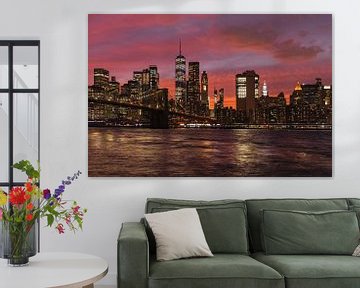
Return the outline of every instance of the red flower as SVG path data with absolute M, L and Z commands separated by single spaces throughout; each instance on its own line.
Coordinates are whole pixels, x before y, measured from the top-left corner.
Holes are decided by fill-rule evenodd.
M 55 228 L 57 229 L 59 234 L 60 234 L 64 233 L 65 229 L 64 230 L 63 224 L 59 223 Z
M 76 207 L 72 207 L 73 213 L 75 215 L 79 214 L 79 212 L 80 206 L 74 206 Z
M 31 195 L 27 193 L 26 193 L 24 197 L 26 199 L 24 200 L 29 200 L 31 197 Z
M 26 214 L 26 219 L 27 221 L 31 221 L 33 219 L 33 215 L 32 214 L 28 214 L 27 216 Z
M 33 209 L 34 207 L 35 206 L 31 203 L 29 203 L 28 205 L 27 203 L 26 209 L 29 210 Z
M 33 191 L 33 187 L 31 183 L 30 182 L 26 182 L 28 183 L 25 183 L 26 190 L 29 192 Z
M 10 204 L 15 205 L 19 205 L 24 204 L 26 200 L 25 195 L 25 189 L 22 187 L 13 187 L 10 192 L 9 195 L 9 200 Z
M 67 214 L 65 218 L 66 223 L 68 226 L 71 222 L 71 215 L 69 214 Z

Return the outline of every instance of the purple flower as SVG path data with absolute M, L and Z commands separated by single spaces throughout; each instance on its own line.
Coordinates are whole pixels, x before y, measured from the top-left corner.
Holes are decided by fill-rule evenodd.
M 51 197 L 51 193 L 49 189 L 44 189 L 43 192 L 43 196 L 46 200 L 50 198 Z
M 54 197 L 59 200 L 61 194 L 65 191 L 66 185 L 70 185 L 74 180 L 78 179 L 78 176 L 83 173 L 81 171 L 77 171 L 79 172 L 74 173 L 73 177 L 68 176 L 66 179 L 67 180 L 62 180 L 61 184 L 59 185 L 57 189 L 55 189 L 54 193 Z
M 59 196 L 65 191 L 60 189 L 55 189 L 54 196 L 55 198 L 59 198 Z

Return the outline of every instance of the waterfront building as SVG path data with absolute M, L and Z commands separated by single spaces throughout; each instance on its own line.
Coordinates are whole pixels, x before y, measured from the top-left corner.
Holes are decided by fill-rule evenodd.
M 179 43 L 179 55 L 176 57 L 175 62 L 175 98 L 176 102 L 180 105 L 184 105 L 185 104 L 186 96 L 186 89 L 187 85 L 186 80 L 186 58 L 182 55 L 181 46 L 181 40 Z
M 109 78 L 109 71 L 101 68 L 95 68 L 94 71 L 94 76 L 93 85 L 88 86 L 88 95 L 89 99 L 100 100 L 106 100 L 106 91 L 108 90 Z
M 131 100 L 136 100 L 140 99 L 140 88 L 137 81 L 133 80 L 129 80 L 128 83 L 128 93 L 127 93 Z
M 142 72 L 141 89 L 143 93 L 144 93 L 148 91 L 149 89 L 150 91 L 150 71 L 147 67 L 145 70 L 144 68 Z
M 322 94 L 323 104 L 322 108 L 324 112 L 324 122 L 327 124 L 332 124 L 332 86 L 328 85 L 324 85 L 326 86 L 323 86 L 323 92 Z
M 245 121 L 252 124 L 255 120 L 255 99 L 259 99 L 259 75 L 253 70 L 249 70 L 235 76 L 236 90 L 236 109 L 238 112 L 241 123 Z
M 156 65 L 150 65 L 149 68 L 149 89 L 153 91 L 158 89 L 159 87 L 159 74 Z
M 285 124 L 286 122 L 286 104 L 285 97 L 283 92 L 280 92 L 278 96 L 276 97 L 267 97 L 267 114 L 268 122 L 266 123 L 273 124 Z
M 111 94 L 114 101 L 115 100 L 116 100 L 118 95 L 120 92 L 120 83 L 117 81 L 115 76 L 111 76 L 111 81 L 109 83 L 109 94 Z
M 105 93 L 104 89 L 98 86 L 92 85 L 90 86 L 88 86 L 88 95 L 89 99 L 96 100 L 105 100 Z
M 268 95 L 268 90 L 266 82 L 264 81 L 262 89 L 262 95 L 263 97 L 267 97 Z
M 323 87 L 323 102 L 324 106 L 329 107 L 333 106 L 332 105 L 332 87 L 329 85 L 327 85 Z
M 201 104 L 204 105 L 208 107 L 209 103 L 208 96 L 209 98 L 208 87 L 208 77 L 206 71 L 203 71 L 201 77 Z
M 109 78 L 109 71 L 105 69 L 101 68 L 95 68 L 94 71 L 94 86 L 102 88 L 105 90 L 109 89 L 108 88 Z
M 217 105 L 219 109 L 223 109 L 224 107 L 224 88 L 220 88 L 219 91 L 219 100 L 217 104 Z
M 214 108 L 215 118 L 221 123 L 226 123 L 225 118 L 228 113 L 228 112 L 223 111 L 224 109 L 224 88 L 221 88 L 218 90 L 215 89 L 214 94 Z
M 94 68 L 94 84 L 88 87 L 88 96 L 89 100 L 88 107 L 88 119 L 92 121 L 102 121 L 108 117 L 109 119 L 113 117 L 112 112 L 112 107 L 104 103 L 95 103 L 91 100 L 106 101 L 116 101 L 119 97 L 120 83 L 115 80 L 117 79 L 113 76 L 111 77 L 111 81 L 109 81 L 110 77 L 108 70 L 101 68 Z
M 218 92 L 216 88 L 214 88 L 214 95 L 213 93 L 214 101 L 214 109 L 215 111 L 216 107 L 218 100 Z
M 201 77 L 201 94 L 200 98 L 201 106 L 201 115 L 209 116 L 209 100 L 208 81 L 208 77 L 206 71 L 203 71 Z
M 302 84 L 302 85 L 298 82 L 293 92 L 290 97 L 290 104 L 288 116 L 288 121 L 292 123 L 321 124 L 331 124 L 332 120 L 331 96 L 332 92 L 331 90 L 331 86 L 326 86 L 322 84 L 321 78 L 316 78 L 316 82 L 312 84 Z
M 187 103 L 189 107 L 189 112 L 197 114 L 199 112 L 200 94 L 200 66 L 199 62 L 189 62 L 188 71 L 188 83 L 187 88 L 188 86 L 187 95 Z
M 269 100 L 269 95 L 265 97 L 263 93 L 262 96 L 257 99 L 256 102 L 256 107 L 255 111 L 256 115 L 256 124 L 268 124 L 269 122 L 268 104 Z
M 141 71 L 134 71 L 133 74 L 133 80 L 138 82 L 139 84 L 140 87 L 142 83 L 143 72 Z
M 297 82 L 296 86 L 295 87 L 293 92 L 290 97 L 290 105 L 299 105 L 302 100 L 302 88 L 300 82 Z
M 312 84 L 301 84 L 303 101 L 309 104 L 312 104 L 319 105 L 321 101 L 321 92 L 323 88 L 321 78 L 316 78 L 316 83 Z

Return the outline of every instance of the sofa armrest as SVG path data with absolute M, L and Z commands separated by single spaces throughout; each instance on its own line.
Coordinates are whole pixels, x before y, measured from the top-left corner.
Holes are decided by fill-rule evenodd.
M 134 222 L 130 223 L 123 223 L 119 235 L 117 245 L 117 251 L 118 253 L 117 258 L 118 288 L 145 288 L 148 286 L 149 262 L 149 247 L 147 235 L 143 224 Z

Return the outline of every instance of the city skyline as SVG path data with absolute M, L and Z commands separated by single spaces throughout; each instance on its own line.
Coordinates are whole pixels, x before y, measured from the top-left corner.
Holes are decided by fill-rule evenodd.
M 160 87 L 169 89 L 169 98 L 175 98 L 175 66 L 174 61 L 179 51 L 178 47 L 180 37 L 182 42 L 182 53 L 186 58 L 187 63 L 196 61 L 200 62 L 200 72 L 207 71 L 209 87 L 209 94 L 212 106 L 214 88 L 225 90 L 224 106 L 230 106 L 235 107 L 235 86 L 234 75 L 246 70 L 255 70 L 260 76 L 260 86 L 265 80 L 270 96 L 276 96 L 283 91 L 288 101 L 298 81 L 302 83 L 312 83 L 319 75 L 325 83 L 332 85 L 331 52 L 332 48 L 331 37 L 331 15 L 89 15 L 89 85 L 91 85 L 93 76 L 92 72 L 95 67 L 103 67 L 110 70 L 111 75 L 115 75 L 121 86 L 132 77 L 132 72 L 138 70 L 148 65 L 157 65 L 160 76 Z M 162 25 L 171 23 L 172 27 Z M 203 32 L 200 27 L 207 27 Z M 174 31 L 179 32 L 175 36 Z

